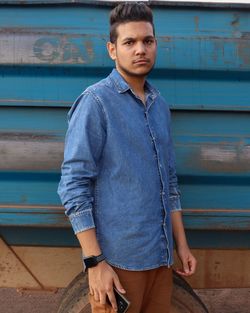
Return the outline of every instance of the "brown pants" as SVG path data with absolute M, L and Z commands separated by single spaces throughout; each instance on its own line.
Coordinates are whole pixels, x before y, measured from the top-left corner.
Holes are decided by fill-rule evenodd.
M 170 306 L 173 282 L 172 279 L 172 268 L 161 267 L 160 268 L 146 271 L 130 271 L 114 268 L 114 269 L 118 276 L 122 285 L 126 291 L 125 297 L 130 301 L 130 306 L 127 313 L 170 313 Z M 108 304 L 102 305 L 91 296 L 90 295 L 90 300 L 92 311 L 92 313 L 114 313 L 113 309 Z

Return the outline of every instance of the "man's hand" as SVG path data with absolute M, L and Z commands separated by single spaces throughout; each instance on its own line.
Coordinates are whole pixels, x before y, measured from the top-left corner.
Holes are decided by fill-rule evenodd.
M 173 232 L 176 243 L 178 256 L 182 264 L 182 268 L 181 269 L 177 269 L 176 272 L 184 276 L 189 276 L 195 273 L 197 262 L 195 258 L 192 254 L 188 246 L 185 233 L 183 224 L 182 219 L 181 211 L 173 211 L 171 216 L 172 220 Z
M 94 297 L 95 301 L 99 301 L 103 306 L 106 302 L 106 298 L 108 297 L 113 309 L 117 312 L 117 305 L 113 290 L 113 287 L 116 287 L 117 290 L 122 293 L 125 293 L 125 291 L 121 284 L 117 275 L 111 266 L 104 261 L 102 261 L 95 267 L 89 268 L 88 271 L 89 284 L 90 294 Z
M 195 273 L 197 262 L 195 258 L 192 254 L 190 250 L 187 245 L 183 245 L 185 246 L 179 247 L 177 249 L 177 253 L 180 260 L 182 264 L 182 268 L 180 269 L 176 269 L 176 272 L 181 275 L 184 276 L 190 276 Z

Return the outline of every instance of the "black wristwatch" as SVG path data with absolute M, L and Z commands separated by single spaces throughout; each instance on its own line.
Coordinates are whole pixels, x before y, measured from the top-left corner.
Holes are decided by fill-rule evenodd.
M 103 254 L 101 254 L 97 256 L 93 256 L 85 257 L 83 259 L 83 263 L 85 267 L 85 273 L 89 268 L 97 266 L 101 261 L 105 260 L 105 258 Z

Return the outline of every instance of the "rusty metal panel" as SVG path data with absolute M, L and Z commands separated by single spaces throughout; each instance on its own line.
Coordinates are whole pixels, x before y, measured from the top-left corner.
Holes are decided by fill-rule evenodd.
M 40 285 L 39 283 L 19 257 L 11 247 L 9 247 L 0 237 L 0 252 L 1 250 L 0 259 L 0 287 L 23 287 L 39 289 Z
M 201 249 L 193 249 L 192 251 L 197 259 L 198 261 L 198 265 L 196 274 L 191 277 L 187 278 L 187 280 L 193 288 L 250 288 L 250 276 L 249 272 L 250 252 L 249 250 L 225 250 L 213 249 L 209 250 Z M 176 256 L 176 265 L 178 268 L 178 259 Z
M 0 287 L 7 287 L 22 288 L 40 290 L 50 290 L 54 288 L 65 288 L 74 278 L 78 273 L 82 271 L 81 252 L 81 248 L 71 248 L 59 247 L 55 248 L 48 247 L 8 246 L 0 239 L 0 247 L 1 251 L 0 258 Z M 193 288 L 250 288 L 250 250 L 217 250 L 193 249 L 192 251 L 199 263 L 196 274 L 188 279 Z M 176 268 L 180 266 L 178 257 L 176 255 Z
M 67 286 L 78 273 L 82 271 L 81 256 L 81 252 L 80 248 L 63 248 L 12 246 L 8 246 L 0 237 L 0 287 L 6 287 L 19 288 L 31 290 L 55 291 L 56 288 L 63 288 Z
M 185 224 L 188 231 L 197 231 L 197 239 L 203 231 L 249 231 L 250 223 L 250 125 L 249 121 L 250 101 L 249 85 L 250 79 L 250 8 L 245 3 L 244 8 L 230 5 L 219 6 L 197 5 L 158 1 L 152 1 L 159 50 L 155 69 L 150 78 L 170 104 L 173 114 L 173 130 L 177 161 L 177 168 L 182 194 Z M 69 226 L 56 192 L 63 153 L 64 137 L 67 125 L 66 114 L 73 101 L 84 88 L 102 78 L 110 72 L 113 65 L 106 52 L 105 43 L 108 38 L 108 18 L 111 2 L 98 1 L 31 1 L 0 1 L 0 2 L 0 141 L 0 226 L 5 227 L 63 228 Z M 218 243 L 213 236 L 209 245 L 217 247 Z M 238 242 L 239 247 L 249 247 L 249 242 Z M 232 247 L 237 247 L 237 243 L 232 242 Z M 11 240 L 16 243 L 12 235 Z

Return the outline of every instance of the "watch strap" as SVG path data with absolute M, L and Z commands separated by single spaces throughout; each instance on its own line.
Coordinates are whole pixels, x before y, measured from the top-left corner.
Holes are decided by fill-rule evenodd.
M 101 254 L 97 256 L 91 256 L 83 258 L 83 262 L 85 267 L 85 273 L 89 268 L 97 266 L 101 261 L 105 260 L 105 256 L 102 254 Z
M 100 255 L 96 257 L 97 262 L 99 263 L 104 260 L 105 260 L 105 256 L 102 254 L 100 254 Z

